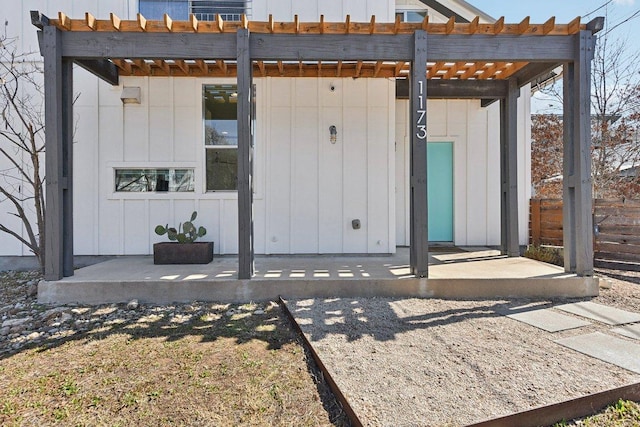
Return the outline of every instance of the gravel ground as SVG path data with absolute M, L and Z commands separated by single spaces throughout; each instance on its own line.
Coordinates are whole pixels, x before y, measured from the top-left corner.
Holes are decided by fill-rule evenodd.
M 599 331 L 607 334 L 611 327 L 596 322 L 578 329 L 554 333 L 549 333 L 498 314 L 502 309 L 530 304 L 548 307 L 576 300 L 535 301 L 528 300 L 462 301 L 427 299 L 380 299 L 291 300 L 288 304 L 296 319 L 363 423 L 372 426 L 443 426 L 462 425 L 521 411 L 640 381 L 640 375 L 565 348 L 552 341 L 556 339 Z M 626 273 L 608 271 L 612 289 L 601 289 L 601 296 L 590 300 L 640 313 L 640 285 L 620 279 L 627 278 Z M 630 273 L 629 280 L 640 279 L 635 273 Z
M 428 299 L 345 299 L 289 301 L 289 306 L 316 350 L 365 425 L 411 426 L 416 425 L 445 426 L 460 425 L 508 414 L 639 381 L 639 375 L 559 346 L 554 339 L 597 331 L 607 333 L 610 327 L 597 323 L 578 329 L 551 334 L 499 315 L 500 309 L 528 304 L 548 306 L 569 302 L 565 300 L 548 301 L 508 300 L 457 301 Z M 100 311 L 103 316 L 93 316 L 91 323 L 85 315 L 87 308 L 70 306 L 55 307 L 38 305 L 35 296 L 39 274 L 31 272 L 0 272 L 0 354 L 15 352 L 26 346 L 82 332 L 118 317 L 141 316 L 140 309 L 134 301 L 127 306 L 92 307 L 93 312 Z M 599 274 L 609 278 L 612 289 L 601 289 L 601 295 L 591 301 L 640 313 L 640 273 L 599 269 Z M 199 310 L 198 304 L 175 307 L 156 307 L 152 310 L 171 310 L 178 315 Z

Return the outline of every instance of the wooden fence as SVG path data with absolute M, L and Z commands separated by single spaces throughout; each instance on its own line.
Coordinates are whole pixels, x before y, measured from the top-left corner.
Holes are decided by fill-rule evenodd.
M 594 204 L 593 218 L 594 226 L 594 256 L 596 261 L 617 261 L 631 263 L 640 263 L 640 200 L 619 199 L 613 200 L 595 199 Z M 546 245 L 563 246 L 562 223 L 562 199 L 531 199 L 530 204 L 529 242 L 534 245 Z
M 559 246 L 563 246 L 563 212 L 562 214 L 563 206 L 561 199 L 530 199 L 529 243 L 537 246 L 544 245 Z

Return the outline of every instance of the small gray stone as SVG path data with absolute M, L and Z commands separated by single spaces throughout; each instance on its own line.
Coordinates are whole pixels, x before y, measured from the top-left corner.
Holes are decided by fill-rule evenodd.
M 3 322 L 1 326 L 2 327 L 12 327 L 22 325 L 27 323 L 33 320 L 33 318 L 29 316 L 30 317 L 20 318 L 8 319 L 4 321 Z
M 61 316 L 59 321 L 60 323 L 64 323 L 69 321 L 72 320 L 73 316 L 69 313 L 63 312 Z
M 26 336 L 26 339 L 31 341 L 39 339 L 42 335 L 42 333 L 40 332 L 32 332 Z
M 258 309 L 253 312 L 254 315 L 261 315 L 265 314 L 265 311 L 261 309 Z
M 7 336 L 10 332 L 10 327 L 4 327 L 0 328 L 0 336 Z
M 47 322 L 53 319 L 58 317 L 60 314 L 64 312 L 65 308 L 63 307 L 56 307 L 45 311 L 42 315 L 42 317 L 43 321 Z
M 26 325 L 18 325 L 10 327 L 10 333 L 13 334 L 20 334 L 25 330 L 27 329 Z
M 127 305 L 127 309 L 130 310 L 135 310 L 139 307 L 139 303 L 137 299 L 132 299 L 134 300 L 129 301 Z
M 27 297 L 35 297 L 37 294 L 37 285 L 29 285 L 27 288 L 26 293 Z

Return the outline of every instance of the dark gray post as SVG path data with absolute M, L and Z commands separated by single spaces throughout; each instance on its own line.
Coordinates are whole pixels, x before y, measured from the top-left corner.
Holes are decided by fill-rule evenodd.
M 73 95 L 72 76 L 72 61 L 63 60 L 60 31 L 52 26 L 44 26 L 43 31 L 43 41 L 45 108 L 45 171 L 46 175 L 45 248 L 45 280 L 58 280 L 65 276 L 73 275 L 73 231 L 72 198 L 72 144 L 73 122 L 72 99 Z
M 63 217 L 63 274 L 65 277 L 74 275 L 73 223 L 73 132 L 74 128 L 73 123 L 73 61 L 69 59 L 62 59 L 62 113 L 63 151 L 62 162 L 64 188 L 62 189 Z
M 519 94 L 519 88 L 515 79 L 509 79 L 507 96 L 500 101 L 501 121 L 500 145 L 501 171 L 501 249 L 503 254 L 516 257 L 520 255 L 519 242 L 518 212 L 517 139 L 517 101 Z
M 237 175 L 238 197 L 238 228 L 239 238 L 238 255 L 239 262 L 238 279 L 250 279 L 254 273 L 253 224 L 253 210 L 252 200 L 253 196 L 252 167 L 252 123 L 251 119 L 252 99 L 252 64 L 249 46 L 249 30 L 240 28 L 237 32 L 237 77 L 238 95 L 237 114 L 238 136 L 238 166 Z
M 563 186 L 563 231 L 565 271 L 575 273 L 581 276 L 593 276 L 593 235 L 592 202 L 590 104 L 591 64 L 595 42 L 595 38 L 590 31 L 582 31 L 575 36 L 575 61 L 564 65 L 563 125 L 564 129 Z
M 419 30 L 414 33 L 414 42 L 413 59 L 411 65 L 411 84 L 410 88 L 411 110 L 410 116 L 411 146 L 410 154 L 411 158 L 410 173 L 411 186 L 410 199 L 410 265 L 412 273 L 417 277 L 428 277 L 428 221 L 427 214 L 428 210 L 427 187 L 427 85 L 426 74 L 427 52 L 427 35 L 425 31 Z

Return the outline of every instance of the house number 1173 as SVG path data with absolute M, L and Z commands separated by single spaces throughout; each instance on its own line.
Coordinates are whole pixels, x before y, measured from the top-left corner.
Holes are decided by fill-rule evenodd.
M 419 108 L 416 110 L 417 114 L 416 124 L 417 130 L 416 135 L 418 139 L 422 140 L 426 139 L 427 135 L 426 124 L 426 114 L 424 94 L 424 81 L 418 81 L 419 87 L 418 95 L 419 103 Z

